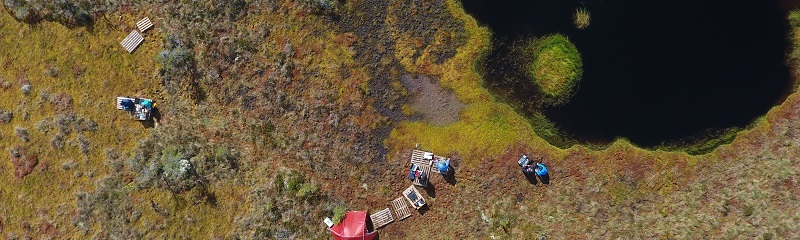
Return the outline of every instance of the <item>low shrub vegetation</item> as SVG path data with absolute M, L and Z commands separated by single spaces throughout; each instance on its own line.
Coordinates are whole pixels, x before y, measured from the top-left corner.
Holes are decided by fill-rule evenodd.
M 14 129 L 15 135 L 23 142 L 28 142 L 29 140 L 29 135 L 27 129 L 22 127 L 16 126 Z
M 8 123 L 12 120 L 13 116 L 13 115 L 12 111 L 0 109 L 0 123 Z
M 16 19 L 30 23 L 34 23 L 45 20 L 58 22 L 70 27 L 85 26 L 90 26 L 95 23 L 93 16 L 106 11 L 109 5 L 107 1 L 105 4 L 98 4 L 94 1 L 84 0 L 78 0 L 42 1 L 14 0 L 6 0 L 2 3 L 6 9 L 14 13 Z
M 331 199 L 328 195 L 318 193 L 318 187 L 315 183 L 307 181 L 302 173 L 290 170 L 280 170 L 270 181 L 255 186 L 250 194 L 250 201 L 253 206 L 249 212 L 237 220 L 238 229 L 231 236 L 235 238 L 260 239 L 267 238 L 278 239 L 282 238 L 295 239 L 312 239 L 325 238 L 329 233 L 323 228 L 318 227 L 314 224 L 308 224 L 309 222 L 320 221 L 326 217 L 333 216 L 332 220 L 337 223 L 344 217 L 346 207 L 342 202 Z

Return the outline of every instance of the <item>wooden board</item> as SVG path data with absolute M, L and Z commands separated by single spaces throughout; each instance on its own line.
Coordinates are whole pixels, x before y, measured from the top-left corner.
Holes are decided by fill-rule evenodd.
M 127 52 L 131 53 L 139 46 L 144 39 L 136 30 L 133 30 L 121 43 L 121 44 L 125 49 Z
M 431 160 L 428 160 L 424 159 L 424 158 L 425 153 L 431 154 L 433 153 L 417 150 L 416 149 L 412 151 L 411 160 L 411 164 L 416 164 L 422 166 L 430 166 L 431 164 Z
M 140 32 L 144 32 L 153 26 L 152 22 L 150 21 L 149 17 L 145 17 L 145 18 L 136 23 L 137 26 L 140 31 Z
M 133 101 L 136 99 L 124 97 L 116 97 L 116 106 L 118 110 L 122 110 L 123 108 L 123 106 L 121 104 L 123 100 L 129 100 Z
M 415 177 L 413 184 L 419 186 L 423 187 L 427 187 L 430 180 L 431 175 L 430 177 L 431 167 L 428 165 L 421 165 L 419 168 L 421 171 L 427 175 L 427 177 L 424 181 L 419 177 Z
M 376 229 L 384 226 L 394 221 L 391 212 L 389 208 L 387 208 L 370 215 L 370 219 L 371 219 L 375 228 Z
M 391 205 L 395 212 L 395 216 L 397 217 L 397 221 L 398 221 L 402 220 L 411 216 L 411 213 L 407 203 L 403 196 L 398 198 L 391 201 L 390 200 L 390 205 Z

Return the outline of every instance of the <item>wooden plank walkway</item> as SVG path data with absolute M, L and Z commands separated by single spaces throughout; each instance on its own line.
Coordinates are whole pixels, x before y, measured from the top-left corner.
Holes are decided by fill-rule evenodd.
M 376 229 L 380 228 L 394 221 L 391 212 L 389 208 L 387 208 L 370 215 L 370 219 L 372 220 L 375 230 Z
M 144 39 L 141 34 L 135 30 L 133 30 L 121 43 L 121 44 L 125 49 L 127 52 L 131 53 L 139 46 Z
M 411 213 L 407 203 L 403 196 L 398 198 L 391 201 L 390 200 L 390 205 L 391 205 L 395 212 L 395 216 L 397 217 L 397 221 L 400 221 L 411 216 Z
M 425 201 L 426 202 L 420 192 L 412 185 L 404 191 L 402 192 L 403 196 L 407 199 L 411 206 L 415 208 L 416 209 L 418 209 L 425 205 Z
M 136 23 L 136 24 L 138 28 L 142 33 L 151 28 L 153 25 L 149 18 L 150 17 L 145 17 L 145 18 Z

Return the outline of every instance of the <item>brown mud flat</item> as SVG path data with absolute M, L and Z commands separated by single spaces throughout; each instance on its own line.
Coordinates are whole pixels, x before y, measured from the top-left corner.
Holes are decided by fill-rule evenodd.
M 410 105 L 415 110 L 414 115 L 424 121 L 434 125 L 446 125 L 459 121 L 459 113 L 465 108 L 465 104 L 460 102 L 452 91 L 444 88 L 439 84 L 437 78 L 424 75 L 420 75 L 416 77 L 409 75 L 405 75 L 401 77 L 403 85 L 410 91 Z

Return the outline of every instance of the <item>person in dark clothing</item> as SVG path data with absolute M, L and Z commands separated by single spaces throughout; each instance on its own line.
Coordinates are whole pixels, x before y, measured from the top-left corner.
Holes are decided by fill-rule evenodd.
M 133 111 L 135 109 L 135 105 L 133 101 L 129 100 L 122 100 L 121 103 L 120 103 L 123 108 L 123 110 L 129 111 Z

